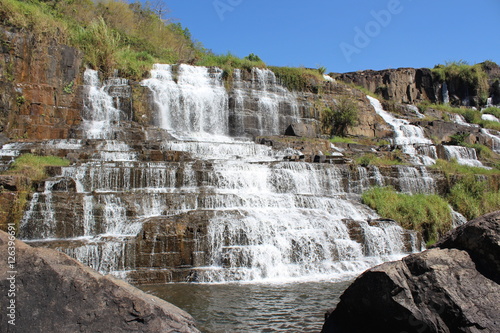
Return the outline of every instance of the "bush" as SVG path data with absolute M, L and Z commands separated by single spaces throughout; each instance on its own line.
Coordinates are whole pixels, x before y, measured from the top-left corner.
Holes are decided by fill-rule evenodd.
M 437 195 L 417 194 L 413 195 L 398 193 L 392 188 L 388 187 L 375 187 L 363 193 L 362 198 L 363 203 L 369 206 L 377 212 L 382 217 L 396 220 L 404 228 L 418 231 L 422 233 L 423 237 L 427 244 L 431 244 L 437 241 L 439 237 L 451 229 L 452 223 L 452 219 L 451 210 L 447 201 Z
M 117 50 L 120 44 L 120 35 L 110 28 L 102 18 L 99 18 L 91 23 L 87 28 L 80 27 L 73 40 L 74 43 L 79 45 L 80 48 L 84 51 L 88 66 L 89 65 L 94 69 L 101 69 L 105 74 L 110 74 L 113 68 L 116 68 L 117 62 Z
M 351 99 L 346 97 L 341 97 L 337 102 L 333 110 L 327 107 L 323 110 L 321 119 L 323 128 L 327 134 L 332 135 L 345 136 L 348 129 L 354 127 L 358 122 L 358 107 L 356 102 Z
M 262 62 L 261 58 L 258 56 L 252 53 L 250 54 L 243 59 L 248 60 L 252 62 Z

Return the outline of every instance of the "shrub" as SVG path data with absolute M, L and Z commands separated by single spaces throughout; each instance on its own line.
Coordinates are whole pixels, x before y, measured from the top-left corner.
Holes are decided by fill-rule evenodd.
M 254 62 L 262 62 L 261 58 L 253 53 L 250 54 L 243 59 L 248 60 Z
M 346 136 L 348 129 L 354 127 L 358 122 L 358 107 L 356 102 L 349 98 L 345 97 L 341 97 L 337 102 L 333 110 L 329 108 L 325 108 L 322 113 L 322 117 L 321 119 L 324 131 L 330 135 Z
M 414 230 L 421 232 L 425 241 L 429 244 L 434 243 L 442 235 L 451 229 L 452 221 L 451 210 L 448 203 L 442 198 L 437 195 L 415 194 L 414 195 L 398 193 L 392 188 L 388 187 L 375 187 L 363 193 L 362 198 L 363 203 L 369 206 L 377 212 L 382 217 L 396 220 L 404 228 Z
M 120 35 L 118 34 L 106 24 L 103 18 L 99 18 L 91 23 L 87 28 L 80 27 L 78 32 L 75 36 L 73 42 L 79 45 L 80 48 L 84 51 L 87 62 L 92 68 L 101 70 L 108 75 L 117 63 L 117 56 L 116 51 L 120 43 Z

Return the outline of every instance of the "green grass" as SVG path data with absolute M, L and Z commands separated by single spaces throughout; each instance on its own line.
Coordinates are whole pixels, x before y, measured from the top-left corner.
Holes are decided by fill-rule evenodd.
M 489 107 L 482 110 L 483 115 L 484 114 L 489 114 L 493 115 L 498 118 L 500 119 L 500 108 L 494 107 Z
M 482 64 L 469 65 L 465 61 L 459 60 L 461 61 L 454 61 L 448 62 L 444 65 L 437 65 L 432 69 L 432 73 L 435 79 L 440 82 L 455 82 L 462 86 L 467 86 L 472 96 L 478 96 L 481 100 L 480 104 L 485 104 L 489 93 L 488 77 L 484 69 Z
M 0 3 L 0 21 L 3 25 L 22 28 L 26 29 L 38 36 L 43 34 L 47 34 L 53 36 L 57 36 L 59 41 L 63 42 L 67 41 L 67 33 L 69 28 L 67 22 L 53 15 L 51 7 L 47 4 L 42 2 L 34 1 L 2 0 Z
M 6 174 L 22 175 L 27 177 L 34 181 L 38 181 L 47 178 L 46 167 L 51 166 L 67 166 L 71 163 L 67 160 L 59 157 L 53 156 L 38 156 L 31 154 L 23 154 L 15 159 L 11 166 L 9 170 L 6 171 Z
M 301 67 L 279 67 L 271 66 L 268 68 L 274 72 L 279 82 L 290 90 L 299 91 L 315 91 L 321 84 L 324 80 L 323 75 L 316 69 L 309 69 Z
M 464 215 L 468 220 L 473 219 L 489 212 L 495 211 L 500 209 L 500 193 L 494 190 L 488 185 L 487 181 L 476 175 L 471 174 L 459 179 L 451 189 L 447 198 L 454 209 Z
M 454 175 L 500 175 L 500 170 L 496 168 L 491 169 L 487 169 L 479 167 L 475 167 L 458 164 L 456 160 L 449 161 L 438 159 L 435 165 L 429 167 L 438 170 L 442 172 L 447 176 Z
M 252 59 L 258 59 L 253 57 L 248 58 L 240 58 L 228 52 L 227 54 L 223 55 L 218 55 L 211 53 L 206 54 L 200 59 L 196 63 L 196 65 L 203 66 L 213 66 L 218 67 L 224 70 L 229 72 L 236 68 L 250 70 L 254 67 L 264 68 L 266 66 L 264 62 L 260 60 L 249 60 Z
M 351 138 L 338 136 L 336 136 L 328 140 L 332 143 L 341 143 L 354 144 L 359 143 Z
M 403 228 L 414 230 L 421 232 L 428 245 L 437 241 L 439 237 L 451 229 L 452 223 L 452 219 L 451 210 L 447 201 L 437 195 L 416 194 L 412 195 L 399 193 L 392 188 L 388 187 L 375 187 L 363 193 L 362 198 L 363 203 L 375 210 L 382 217 L 396 220 Z

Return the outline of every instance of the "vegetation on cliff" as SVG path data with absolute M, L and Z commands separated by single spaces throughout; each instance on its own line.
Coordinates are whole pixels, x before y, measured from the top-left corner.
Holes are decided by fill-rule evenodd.
M 23 154 L 15 159 L 8 171 L 5 172 L 5 174 L 12 175 L 19 175 L 27 177 L 33 181 L 37 181 L 42 180 L 48 177 L 46 170 L 47 167 L 52 166 L 67 166 L 70 164 L 69 160 L 64 159 L 56 156 L 39 156 L 31 154 Z
M 466 61 L 458 61 L 448 62 L 444 65 L 440 64 L 435 66 L 432 70 L 434 78 L 439 82 L 447 82 L 447 83 L 461 88 L 467 90 L 469 95 L 479 97 L 479 101 L 482 105 L 486 104 L 486 101 L 489 96 L 489 91 L 488 76 L 485 71 L 482 64 L 469 65 Z
M 363 193 L 362 198 L 363 203 L 376 210 L 381 217 L 394 219 L 400 223 L 402 227 L 418 231 L 422 233 L 425 241 L 429 244 L 436 242 L 440 236 L 450 230 L 452 223 L 451 211 L 448 202 L 438 195 L 417 194 L 411 195 L 396 192 L 392 187 L 375 187 Z
M 70 44 L 84 52 L 86 65 L 94 69 L 98 69 L 108 74 L 115 69 L 120 70 L 120 75 L 134 78 L 138 78 L 156 62 L 170 63 L 183 62 L 194 62 L 203 52 L 202 48 L 192 40 L 189 30 L 184 28 L 180 24 L 165 20 L 147 4 L 137 2 L 130 4 L 119 1 L 103 1 L 96 3 L 90 0 L 75 1 L 71 0 L 3 0 L 0 5 L 0 20 L 3 25 L 30 30 L 38 39 L 47 38 L 56 38 L 61 42 Z
M 476 218 L 484 214 L 500 209 L 500 194 L 497 189 L 495 191 L 486 179 L 476 175 L 468 175 L 460 179 L 453 185 L 447 198 L 455 210 L 456 210 L 465 216 L 468 220 Z
M 358 117 L 359 111 L 356 102 L 350 98 L 343 97 L 338 99 L 337 103 L 333 108 L 325 107 L 322 112 L 321 117 L 321 121 L 324 132 L 330 135 L 345 136 L 350 128 L 354 127 L 358 122 Z
M 61 42 L 66 43 L 83 51 L 86 66 L 99 70 L 108 75 L 117 69 L 120 76 L 139 80 L 146 75 L 154 63 L 186 63 L 204 66 L 217 66 L 224 70 L 226 78 L 231 78 L 234 67 L 249 70 L 253 67 L 266 67 L 265 63 L 255 54 L 240 58 L 230 53 L 218 55 L 203 47 L 201 43 L 193 40 L 190 31 L 179 23 L 175 23 L 164 17 L 163 13 L 153 9 L 148 2 L 144 3 L 138 2 L 128 3 L 115 0 L 107 0 L 96 2 L 89 0 L 74 1 L 70 0 L 3 0 L 0 4 L 0 23 L 7 26 L 29 30 L 39 39 L 48 38 L 55 38 Z M 280 82 L 291 90 L 311 89 L 324 81 L 320 70 L 301 68 L 271 67 Z

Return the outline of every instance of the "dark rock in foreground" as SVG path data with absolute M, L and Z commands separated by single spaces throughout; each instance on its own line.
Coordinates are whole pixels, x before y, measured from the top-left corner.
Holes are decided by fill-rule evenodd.
M 345 291 L 338 306 L 326 320 L 322 332 L 498 332 L 500 325 L 500 287 L 498 283 L 500 255 L 500 210 L 474 220 L 456 229 L 443 238 L 433 249 L 409 256 L 400 261 L 382 264 L 365 272 Z
M 12 269 L 8 264 L 8 257 L 9 235 L 0 231 L 1 270 L 0 275 L 2 294 L 0 298 L 3 311 L 14 315 L 7 318 L 3 315 L 0 324 L 0 332 L 50 332 L 54 333 L 83 332 L 199 332 L 195 327 L 193 318 L 182 310 L 156 297 L 145 293 L 118 279 L 108 276 L 103 276 L 62 253 L 50 249 L 40 248 L 33 248 L 19 241 L 15 241 L 15 254 L 16 262 Z M 11 300 L 15 300 L 15 311 L 6 310 Z M 15 327 L 7 322 L 15 318 Z M 15 296 L 8 294 L 12 285 Z M 17 272 L 9 273 L 10 269 Z M 12 276 L 16 278 L 7 280 Z

